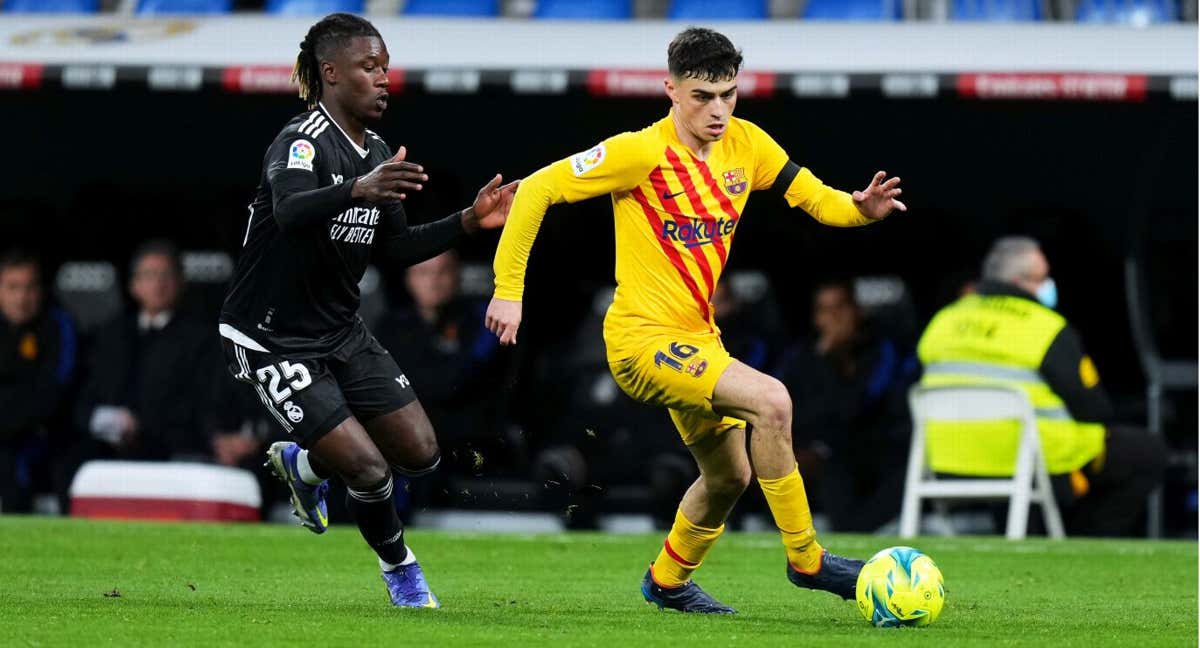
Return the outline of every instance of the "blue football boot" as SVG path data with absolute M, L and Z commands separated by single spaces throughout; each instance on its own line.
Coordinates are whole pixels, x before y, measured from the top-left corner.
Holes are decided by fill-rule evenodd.
M 852 601 L 856 596 L 856 587 L 858 576 L 864 565 L 864 561 L 838 556 L 823 550 L 819 569 L 814 573 L 810 574 L 799 571 L 788 562 L 787 579 L 798 587 L 827 591 Z
M 418 563 L 414 562 L 407 565 L 402 565 L 391 571 L 382 571 L 382 577 L 388 589 L 392 603 L 398 607 L 421 608 L 428 608 L 435 609 L 440 608 L 440 602 L 430 589 Z
M 270 467 L 275 476 L 289 486 L 293 513 L 300 521 L 302 525 L 318 535 L 325 532 L 328 527 L 326 496 L 328 489 L 328 481 L 326 480 L 315 486 L 306 483 L 300 478 L 296 463 L 301 448 L 294 442 L 274 442 L 267 451 L 268 459 L 266 465 Z
M 666 608 L 686 613 L 717 614 L 735 614 L 736 610 L 717 601 L 694 582 L 690 580 L 681 586 L 673 588 L 665 588 L 654 582 L 650 568 L 648 569 L 641 584 L 641 591 L 646 601 L 651 604 L 657 605 L 660 610 Z

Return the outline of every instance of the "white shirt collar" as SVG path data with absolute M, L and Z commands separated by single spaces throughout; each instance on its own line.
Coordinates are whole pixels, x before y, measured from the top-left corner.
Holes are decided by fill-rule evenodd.
M 150 330 L 157 331 L 163 329 L 170 321 L 173 315 L 173 311 L 164 311 L 154 315 L 150 315 L 144 312 L 139 312 L 138 319 L 138 326 L 140 331 L 145 331 Z
M 329 115 L 328 111 L 324 106 L 322 102 L 318 102 L 318 105 L 322 112 L 324 112 L 329 120 L 342 134 L 360 156 L 365 159 L 368 155 L 369 151 L 361 147 L 351 138 L 346 133 L 336 121 Z

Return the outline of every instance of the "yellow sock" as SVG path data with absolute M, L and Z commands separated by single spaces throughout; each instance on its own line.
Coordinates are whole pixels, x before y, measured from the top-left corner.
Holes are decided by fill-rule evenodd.
M 815 573 L 820 567 L 820 562 L 823 549 L 816 540 L 816 534 L 803 482 L 797 468 L 784 477 L 776 479 L 758 479 L 759 483 L 781 534 L 789 562 L 797 570 L 807 573 Z
M 651 575 L 656 583 L 663 587 L 677 587 L 687 582 L 693 573 L 702 563 L 706 555 L 724 530 L 724 524 L 714 529 L 701 527 L 694 524 L 679 510 L 676 515 L 674 523 L 661 551 L 651 568 Z

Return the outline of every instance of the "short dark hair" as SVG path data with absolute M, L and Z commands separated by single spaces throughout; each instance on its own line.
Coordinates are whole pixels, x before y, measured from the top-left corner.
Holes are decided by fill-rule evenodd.
M 37 256 L 29 250 L 17 247 L 9 249 L 0 254 L 0 273 L 11 268 L 20 267 L 32 266 L 39 277 L 41 276 L 41 263 Z
M 129 270 L 132 277 L 136 272 L 137 267 L 144 258 L 151 255 L 161 255 L 168 258 L 171 268 L 179 278 L 183 279 L 183 267 L 180 253 L 177 247 L 170 241 L 166 239 L 152 239 L 144 242 L 136 248 L 132 256 Z
M 351 38 L 362 36 L 382 38 L 379 32 L 368 20 L 349 13 L 334 13 L 326 16 L 311 27 L 300 45 L 300 49 L 293 71 L 292 79 L 299 84 L 299 95 L 309 108 L 314 108 L 321 97 L 322 90 L 320 70 L 320 62 L 329 58 L 333 50 L 345 47 Z
M 690 27 L 679 33 L 668 46 L 668 68 L 671 75 L 679 79 L 694 78 L 705 81 L 719 81 L 734 78 L 740 70 L 743 60 L 742 54 L 725 35 L 710 29 L 697 27 Z

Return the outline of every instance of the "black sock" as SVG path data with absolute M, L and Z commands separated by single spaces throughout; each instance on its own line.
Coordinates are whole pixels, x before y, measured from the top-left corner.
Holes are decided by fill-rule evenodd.
M 403 528 L 392 499 L 393 482 L 390 474 L 385 480 L 363 490 L 348 488 L 346 501 L 347 507 L 356 522 L 363 537 L 374 550 L 382 561 L 394 565 L 400 564 L 408 555 L 403 536 Z

